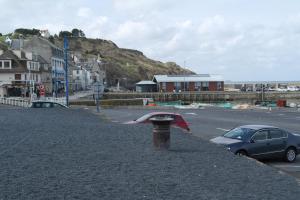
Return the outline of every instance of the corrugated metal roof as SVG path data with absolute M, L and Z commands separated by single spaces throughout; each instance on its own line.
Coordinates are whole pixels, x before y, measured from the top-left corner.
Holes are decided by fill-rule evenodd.
M 223 81 L 223 79 L 221 75 L 211 74 L 200 74 L 196 75 L 154 75 L 153 81 L 162 82 L 198 82 L 219 81 Z
M 137 83 L 135 84 L 137 85 L 155 85 L 156 83 L 152 81 L 141 81 Z

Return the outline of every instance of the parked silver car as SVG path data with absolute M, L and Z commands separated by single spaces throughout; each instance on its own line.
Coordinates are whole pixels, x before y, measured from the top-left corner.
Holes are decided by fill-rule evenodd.
M 280 157 L 289 162 L 294 162 L 300 152 L 300 134 L 291 133 L 285 130 L 276 127 L 263 125 L 247 125 L 235 128 L 229 131 L 222 136 L 210 140 L 214 143 L 225 145 L 227 149 L 236 154 L 249 156 L 255 158 L 260 159 L 269 158 Z

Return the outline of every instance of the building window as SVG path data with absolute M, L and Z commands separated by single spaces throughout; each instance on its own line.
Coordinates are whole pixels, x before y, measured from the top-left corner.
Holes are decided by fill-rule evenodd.
M 217 89 L 218 91 L 222 90 L 222 82 L 217 82 Z
M 27 74 L 24 75 L 25 80 L 27 80 Z
M 174 85 L 176 92 L 178 92 L 181 88 L 181 83 L 179 82 L 175 82 Z
M 2 68 L 3 64 L 2 66 L 2 61 L 0 61 L 0 68 Z
M 195 90 L 197 91 L 201 91 L 201 82 L 195 82 Z
M 191 83 L 187 82 L 184 82 L 184 91 L 189 91 L 189 84 Z
M 21 74 L 15 74 L 15 80 L 21 80 Z
M 166 91 L 166 82 L 162 82 L 162 90 L 165 91 Z
M 10 68 L 10 62 L 8 61 L 4 61 L 4 68 Z
M 209 82 L 202 82 L 202 90 L 205 91 L 209 91 Z

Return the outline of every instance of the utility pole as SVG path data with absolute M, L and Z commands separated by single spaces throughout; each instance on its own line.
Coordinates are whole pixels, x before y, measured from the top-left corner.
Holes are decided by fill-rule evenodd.
M 65 61 L 65 82 L 66 98 L 66 105 L 69 106 L 69 101 L 68 86 L 68 50 L 67 52 L 68 48 L 68 41 L 66 36 L 64 36 L 64 45 Z
M 57 98 L 57 71 L 56 62 L 54 62 L 55 67 L 55 71 L 54 74 L 55 72 L 55 77 L 54 81 L 56 82 L 54 82 L 55 86 L 55 90 L 54 88 L 55 92 L 55 98 Z
M 264 84 L 261 84 L 261 100 L 263 103 L 264 99 Z
M 185 71 L 184 71 L 183 75 L 184 77 L 184 93 L 186 91 L 186 87 L 185 76 Z M 184 59 L 184 70 L 185 70 L 186 62 Z
M 33 97 L 34 89 L 35 85 L 32 73 L 31 72 L 31 65 L 29 65 L 29 85 L 30 99 L 31 103 L 33 101 Z

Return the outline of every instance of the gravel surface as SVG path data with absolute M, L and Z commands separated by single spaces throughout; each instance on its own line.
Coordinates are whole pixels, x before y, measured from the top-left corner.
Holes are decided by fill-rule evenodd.
M 94 115 L 83 110 L 35 109 L 12 109 L 0 108 L 0 199 L 131 199 L 171 199 L 205 199 L 209 200 L 244 199 L 268 199 L 272 200 L 281 199 L 299 199 L 300 193 L 300 187 L 295 179 L 272 168 L 258 163 L 254 160 L 235 156 L 223 149 L 198 138 L 184 134 L 178 129 L 172 129 L 171 142 L 171 149 L 167 151 L 157 151 L 152 148 L 151 126 L 147 125 L 131 126 L 108 122 L 104 116 Z

